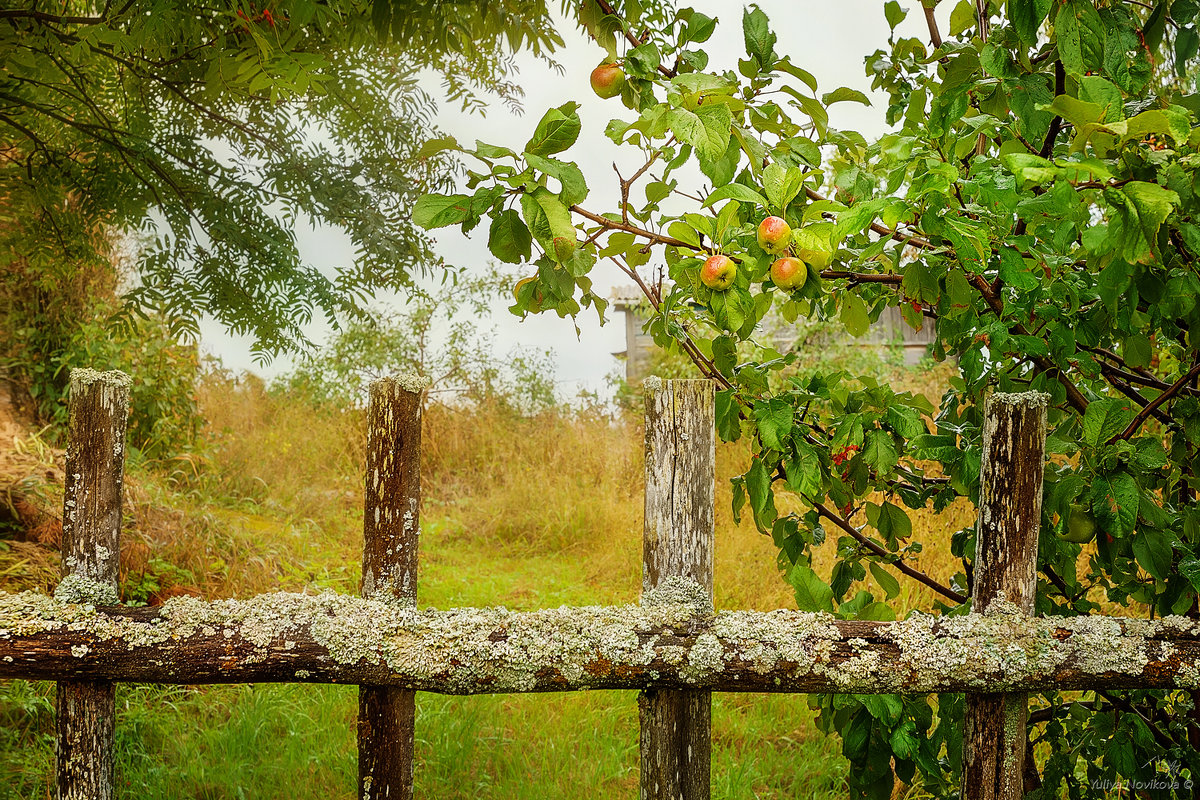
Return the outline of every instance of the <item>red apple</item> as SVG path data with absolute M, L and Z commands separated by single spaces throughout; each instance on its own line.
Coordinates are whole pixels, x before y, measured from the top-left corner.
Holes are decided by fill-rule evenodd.
M 761 222 L 758 227 L 757 236 L 759 245 L 770 254 L 782 254 L 786 251 L 791 238 L 791 228 L 785 220 L 776 216 L 769 216 Z
M 785 257 L 777 260 L 771 265 L 770 272 L 771 280 L 778 288 L 789 291 L 800 289 L 805 284 L 808 273 L 808 267 L 802 260 L 792 257 Z
M 700 273 L 700 279 L 702 284 L 715 291 L 726 291 L 732 286 L 737 272 L 736 264 L 729 257 L 718 254 L 709 257 L 702 266 Z
M 591 73 L 590 81 L 593 91 L 600 97 L 606 99 L 619 95 L 625 82 L 625 77 L 621 68 L 616 63 L 605 63 L 595 68 Z

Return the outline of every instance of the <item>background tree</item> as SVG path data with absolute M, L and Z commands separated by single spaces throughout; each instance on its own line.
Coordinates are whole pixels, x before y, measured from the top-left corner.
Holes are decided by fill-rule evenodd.
M 519 286 L 517 310 L 573 313 L 605 302 L 592 292 L 591 273 L 604 258 L 640 286 L 657 312 L 648 326 L 660 343 L 680 349 L 717 385 L 717 425 L 724 440 L 751 437 L 755 455 L 735 484 L 734 505 L 775 541 L 800 608 L 860 619 L 890 619 L 900 580 L 919 580 L 942 596 L 933 613 L 963 613 L 970 592 L 975 531 L 960 529 L 948 543 L 963 565 L 957 575 L 927 576 L 912 564 L 919 550 L 906 509 L 978 500 L 982 401 L 992 391 L 1039 391 L 1050 395 L 1050 431 L 1039 555 L 1038 613 L 1073 615 L 1104 609 L 1132 615 L 1200 615 L 1200 515 L 1195 502 L 1200 466 L 1200 220 L 1196 2 L 1084 0 L 951 3 L 948 30 L 938 27 L 935 0 L 918 7 L 928 37 L 901 37 L 896 28 L 909 12 L 893 1 L 882 6 L 893 35 L 866 63 L 875 86 L 887 93 L 890 132 L 876 140 L 828 127 L 828 105 L 868 99 L 845 87 L 821 93 L 812 75 L 775 51 L 777 39 L 764 12 L 751 7 L 742 18 L 746 55 L 735 72 L 708 72 L 704 47 L 716 20 L 685 8 L 665 25 L 616 14 L 602 2 L 584 19 L 622 65 L 624 114 L 605 128 L 612 141 L 642 153 L 644 165 L 619 183 L 621 205 L 608 211 L 588 206 L 585 173 L 565 157 L 582 127 L 573 102 L 546 112 L 522 152 L 488 146 L 462 150 L 480 164 L 467 194 L 424 196 L 414 217 L 428 228 L 490 220 L 489 243 L 497 258 L 534 265 L 537 278 Z M 1200 787 L 1200 692 L 1042 693 L 1031 716 L 1030 743 L 1050 742 L 1052 752 L 1027 777 L 1028 796 L 1092 797 L 1094 780 L 1148 780 L 1165 768 Z M 840 732 L 856 796 L 890 798 L 897 778 L 941 796 L 955 796 L 961 755 L 961 697 L 814 697 L 823 727 Z M 856 337 L 890 305 L 914 328 L 936 319 L 935 358 L 956 358 L 959 373 L 938 405 L 837 369 L 799 378 L 789 370 L 796 356 L 763 349 L 747 359 L 759 323 L 773 306 L 787 318 L 837 319 Z M 776 286 L 757 226 L 769 215 L 782 217 L 792 230 L 785 250 L 806 262 L 807 278 L 799 288 Z M 733 285 L 726 288 L 700 268 L 715 253 L 734 259 Z M 680 169 L 693 161 L 715 189 L 692 194 Z M 830 575 L 814 572 L 811 554 L 821 547 L 837 549 L 837 562 Z M 660 285 L 638 272 L 652 257 L 670 276 Z M 780 514 L 774 497 L 783 491 L 800 499 L 801 511 Z
M 510 295 L 514 277 L 503 269 L 480 276 L 463 275 L 459 280 L 422 295 L 412 297 L 402 310 L 390 313 L 379 311 L 348 321 L 316 352 L 306 357 L 272 388 L 340 408 L 365 408 L 370 382 L 395 374 L 417 373 L 430 379 L 429 393 L 445 404 L 460 402 L 499 405 L 521 414 L 532 414 L 556 406 L 554 367 L 550 351 L 525 348 L 502 354 L 494 351 L 495 330 L 480 326 L 493 307 Z
M 134 392 L 133 444 L 183 444 L 192 402 L 186 388 L 198 368 L 194 350 L 171 348 L 171 337 L 196 333 L 199 318 L 211 315 L 234 333 L 249 334 L 260 357 L 303 346 L 302 326 L 312 318 L 351 319 L 377 289 L 411 287 L 413 278 L 437 263 L 408 213 L 420 193 L 449 184 L 452 164 L 420 149 L 432 131 L 433 100 L 415 81 L 423 67 L 441 72 L 449 101 L 479 106 L 485 93 L 517 102 L 510 52 L 526 47 L 541 55 L 560 42 L 541 0 L 443 4 L 224 0 L 215 4 L 145 0 L 98 3 L 69 1 L 48 10 L 39 3 L 9 3 L 0 13 L 0 365 L 33 398 L 35 410 L 47 421 L 61 415 L 60 397 L 70 367 L 99 364 L 146 373 L 168 351 L 176 371 L 160 370 Z M 339 229 L 357 249 L 347 264 L 308 264 L 297 249 L 296 227 L 312 223 Z M 134 325 L 135 315 L 153 319 L 110 334 L 103 327 L 115 315 Z M 161 411 L 181 437 L 151 434 Z M 177 402 L 163 408 L 164 387 L 171 385 Z

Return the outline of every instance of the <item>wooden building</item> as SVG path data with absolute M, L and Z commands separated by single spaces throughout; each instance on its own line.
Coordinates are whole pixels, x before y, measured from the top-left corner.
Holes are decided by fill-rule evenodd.
M 624 314 L 625 350 L 613 354 L 625 361 L 625 379 L 632 383 L 645 377 L 656 346 L 651 336 L 643 331 L 651 313 L 651 308 L 638 288 L 634 286 L 616 287 L 611 295 L 612 308 Z M 885 348 L 898 348 L 902 350 L 903 362 L 908 365 L 918 364 L 934 341 L 934 322 L 927 319 L 921 330 L 915 331 L 904 322 L 897 307 L 886 308 L 864 337 L 856 338 L 841 330 L 839 343 L 878 349 L 882 353 Z M 782 320 L 768 316 L 766 323 L 769 327 L 766 335 L 777 349 L 784 352 L 794 349 L 797 343 L 792 327 Z

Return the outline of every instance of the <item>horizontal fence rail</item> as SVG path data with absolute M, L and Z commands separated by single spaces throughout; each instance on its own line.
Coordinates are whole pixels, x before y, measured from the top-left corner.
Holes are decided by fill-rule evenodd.
M 104 608 L 60 602 L 41 594 L 0 595 L 0 677 L 199 683 L 278 681 L 386 685 L 450 694 L 665 688 L 728 691 L 887 693 L 1106 688 L 1197 688 L 1200 684 L 1200 623 L 1178 617 L 1150 620 L 1104 617 L 1030 618 L 1001 606 L 990 614 L 941 617 L 918 614 L 899 622 L 839 621 L 827 615 L 793 611 L 698 613 L 690 604 L 570 608 L 525 612 L 500 609 L 419 610 L 343 595 L 267 594 L 245 601 L 175 598 L 160 608 Z

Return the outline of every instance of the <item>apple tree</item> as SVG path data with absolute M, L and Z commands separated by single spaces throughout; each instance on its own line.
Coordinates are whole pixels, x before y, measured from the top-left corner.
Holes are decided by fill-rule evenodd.
M 655 312 L 648 326 L 659 344 L 684 352 L 717 387 L 717 424 L 723 440 L 751 439 L 753 456 L 734 486 L 734 506 L 774 540 L 800 608 L 856 619 L 891 619 L 902 581 L 918 581 L 937 595 L 934 613 L 963 614 L 972 582 L 973 529 L 962 529 L 943 542 L 962 563 L 957 575 L 929 575 L 917 568 L 910 510 L 978 500 L 983 397 L 993 391 L 1039 391 L 1051 397 L 1036 609 L 1040 614 L 1200 615 L 1200 380 L 1200 184 L 1200 96 L 1196 96 L 1197 0 L 967 0 L 881 6 L 893 35 L 866 59 L 866 70 L 886 99 L 887 133 L 874 139 L 829 126 L 828 106 L 869 99 L 845 87 L 823 92 L 804 66 L 779 53 L 772 21 L 753 5 L 741 17 L 745 51 L 736 71 L 710 71 L 705 47 L 717 20 L 688 8 L 660 20 L 638 19 L 636 6 L 587 0 L 580 18 L 624 75 L 608 138 L 639 155 L 637 170 L 617 177 L 620 201 L 615 209 L 590 205 L 588 177 L 570 153 L 582 127 L 574 102 L 545 111 L 521 152 L 480 142 L 458 149 L 470 159 L 466 194 L 422 196 L 414 211 L 418 225 L 471 230 L 486 220 L 490 250 L 499 260 L 528 266 L 513 312 L 571 315 L 607 306 L 592 288 L 595 270 L 616 268 L 641 288 Z M 1093 780 L 1145 780 L 1165 763 L 1200 784 L 1200 692 L 1046 692 L 1036 697 L 1027 735 L 1041 757 L 1026 781 L 1030 796 L 1091 797 Z M 814 697 L 822 727 L 840 732 L 855 796 L 887 799 L 898 779 L 940 796 L 955 796 L 961 754 L 961 697 Z M 838 321 L 857 337 L 890 306 L 913 328 L 937 322 L 933 358 L 955 360 L 958 374 L 936 408 L 922 397 L 837 371 L 801 378 L 789 370 L 794 354 L 774 352 L 754 338 L 764 315 Z M 824 547 L 837 553 L 831 574 L 812 569 L 813 553 Z M 792 28 L 817 25 L 798 10 L 775 25 Z M 727 282 L 710 263 L 714 255 L 736 264 Z M 692 191 L 696 169 L 711 189 Z

